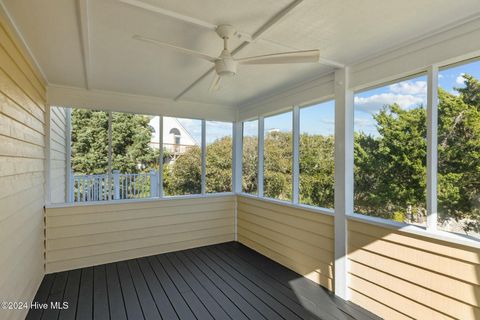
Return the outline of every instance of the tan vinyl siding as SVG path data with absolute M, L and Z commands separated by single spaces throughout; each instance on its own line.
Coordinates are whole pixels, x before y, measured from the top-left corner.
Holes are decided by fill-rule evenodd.
M 289 206 L 243 196 L 237 196 L 237 223 L 238 241 L 270 258 L 333 291 L 333 261 L 334 257 L 333 250 L 334 246 L 333 237 L 333 217 L 327 215 Z
M 48 273 L 128 259 L 234 240 L 234 196 L 210 196 L 199 198 L 158 200 L 112 204 L 85 205 L 57 208 L 49 208 L 46 212 L 46 249 L 47 269 Z
M 410 234 L 404 232 L 357 221 L 349 221 L 349 284 L 352 301 L 387 319 L 480 319 L 480 250 L 439 240 Z
M 66 185 L 67 163 L 67 143 L 66 139 L 67 135 L 67 112 L 65 108 L 57 107 L 51 107 L 50 112 L 50 195 L 52 203 L 66 203 Z
M 30 63 L 2 14 L 0 14 L 0 208 L 0 275 L 0 301 L 32 301 L 44 273 L 44 238 L 43 207 L 45 196 L 44 186 L 45 182 L 45 127 L 46 93 L 45 84 Z M 0 319 L 24 319 L 28 310 L 12 311 L 0 310 Z

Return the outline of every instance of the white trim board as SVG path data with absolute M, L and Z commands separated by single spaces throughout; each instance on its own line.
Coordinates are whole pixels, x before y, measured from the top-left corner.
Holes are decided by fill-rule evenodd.
M 58 106 L 68 106 L 124 112 L 134 112 L 140 114 L 147 114 L 189 118 L 195 118 L 222 121 L 235 121 L 236 111 L 235 107 L 187 101 L 183 100 L 179 101 L 158 97 L 136 95 L 110 91 L 92 90 L 88 90 L 80 88 L 55 85 L 49 85 L 47 89 L 47 101 L 49 105 Z

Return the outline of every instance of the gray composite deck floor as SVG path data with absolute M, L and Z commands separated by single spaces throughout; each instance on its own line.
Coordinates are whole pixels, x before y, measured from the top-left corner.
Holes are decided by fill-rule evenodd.
M 268 319 L 359 319 L 363 320 L 378 319 L 374 315 L 355 305 L 337 298 L 322 287 L 256 252 L 236 242 L 222 244 L 163 254 L 51 274 L 45 276 L 35 298 L 37 303 L 68 302 L 68 308 L 60 310 L 50 308 L 45 310 L 31 309 L 27 319 L 158 319 L 251 319 L 255 320 Z

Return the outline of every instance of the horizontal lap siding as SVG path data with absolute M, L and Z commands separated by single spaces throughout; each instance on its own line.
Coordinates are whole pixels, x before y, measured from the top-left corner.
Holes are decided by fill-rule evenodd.
M 355 221 L 349 221 L 349 284 L 352 301 L 381 316 L 390 319 L 480 319 L 480 250 L 429 238 L 409 234 L 382 227 Z
M 65 109 L 60 107 L 51 107 L 50 112 L 50 190 L 51 203 L 62 203 L 66 202 L 66 178 L 67 156 L 66 152 L 67 150 L 67 140 L 66 142 L 67 130 L 66 121 L 67 121 Z
M 45 152 L 45 85 L 31 66 L 6 22 L 4 17 L 0 14 L 0 208 L 0 285 L 0 301 L 32 301 L 44 273 L 43 208 L 45 196 L 44 188 L 45 180 L 44 170 Z M 0 319 L 24 319 L 27 310 L 13 311 L 0 310 Z
M 234 196 L 222 196 L 190 199 L 176 199 L 115 204 L 76 206 L 60 208 L 51 208 L 46 210 L 46 249 L 47 269 L 48 273 L 95 265 L 162 253 L 229 241 L 234 241 Z
M 237 223 L 238 241 L 285 266 L 303 275 L 329 289 L 333 291 L 333 265 L 334 257 L 333 250 L 334 246 L 333 237 L 333 217 L 299 208 L 295 208 L 258 199 L 253 199 L 249 197 L 237 196 Z

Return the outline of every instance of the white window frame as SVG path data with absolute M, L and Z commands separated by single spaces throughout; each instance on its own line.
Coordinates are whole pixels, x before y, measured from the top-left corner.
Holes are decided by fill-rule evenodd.
M 235 129 L 238 125 L 242 126 L 242 122 L 236 121 L 223 121 L 221 122 L 232 123 L 232 191 L 228 192 L 206 193 L 206 121 L 211 121 L 207 119 L 187 118 L 201 121 L 201 159 L 202 163 L 201 168 L 202 173 L 201 177 L 201 193 L 188 195 L 183 195 L 165 196 L 163 188 L 163 142 L 164 138 L 163 133 L 163 118 L 167 115 L 149 114 L 148 115 L 159 117 L 159 166 L 157 192 L 156 196 L 146 198 L 114 200 L 112 194 L 108 195 L 108 200 L 101 201 L 75 202 L 71 193 L 70 187 L 72 178 L 68 169 L 71 168 L 71 123 L 70 116 L 67 123 L 67 129 L 66 140 L 68 137 L 67 150 L 67 172 L 65 181 L 67 193 L 66 203 L 51 203 L 50 198 L 50 188 L 47 184 L 46 203 L 47 207 L 58 207 L 84 205 L 93 205 L 113 203 L 123 203 L 138 202 L 165 199 L 210 197 L 214 196 L 231 195 L 236 194 L 235 187 L 239 178 L 241 187 L 241 162 L 237 164 L 235 158 L 243 153 L 236 150 L 236 146 L 242 146 L 241 141 L 238 144 L 235 139 L 238 134 Z M 122 111 L 113 111 L 96 108 L 92 110 L 107 112 L 108 116 L 108 180 L 110 185 L 112 179 L 112 130 L 113 112 L 129 113 Z M 238 164 L 240 167 L 240 175 L 236 172 Z M 47 158 L 47 167 L 50 167 L 50 159 Z M 50 180 L 48 172 L 47 174 L 48 178 L 46 183 L 48 184 Z M 71 111 L 71 107 L 62 107 L 65 108 Z M 47 150 L 51 149 L 47 146 Z

